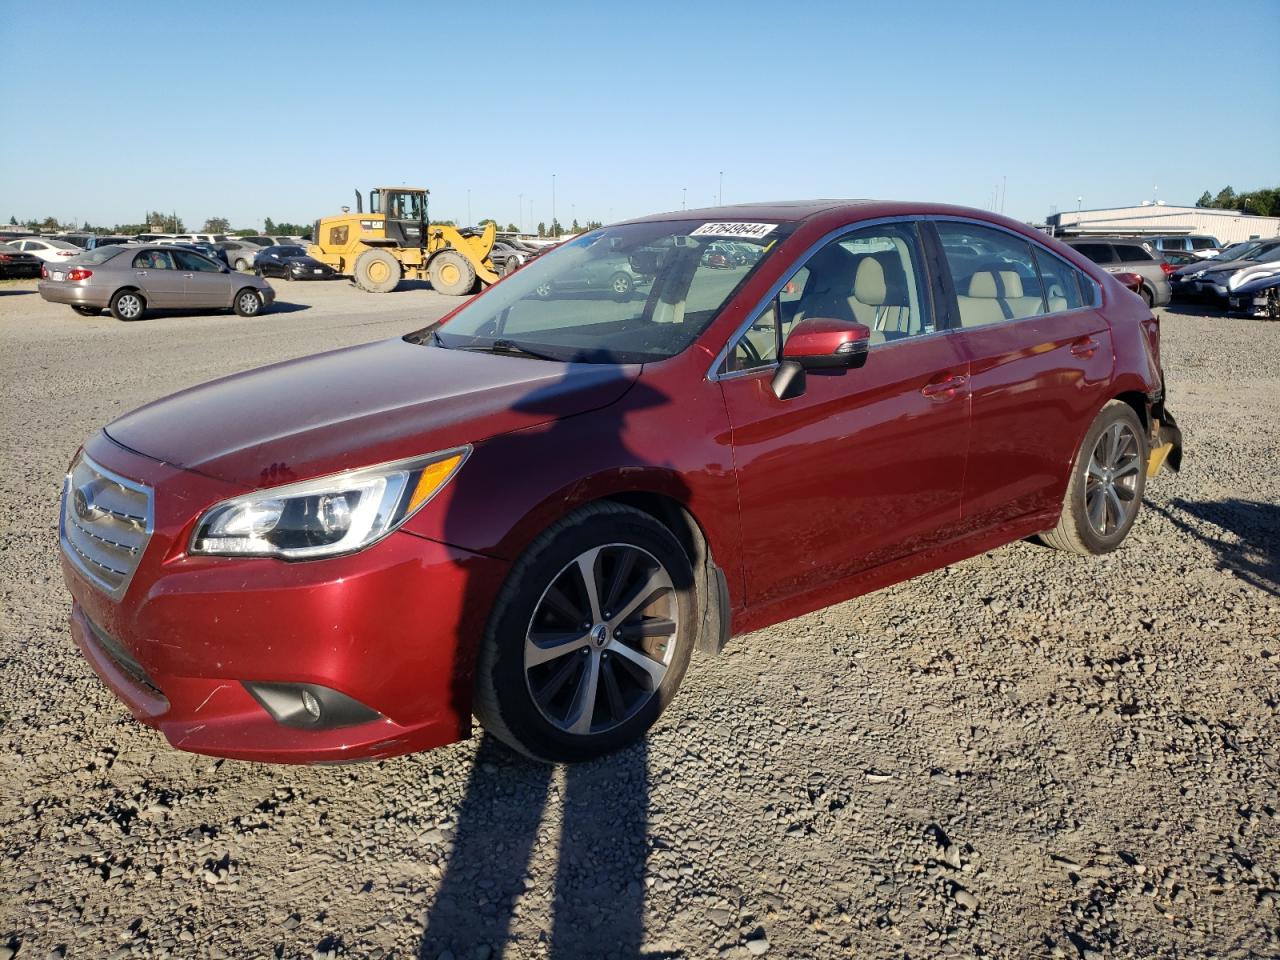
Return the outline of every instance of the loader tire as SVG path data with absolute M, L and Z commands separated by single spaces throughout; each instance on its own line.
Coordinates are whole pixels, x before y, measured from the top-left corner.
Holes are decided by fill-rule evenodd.
M 353 272 L 353 280 L 360 289 L 374 293 L 384 293 L 394 290 L 402 278 L 402 268 L 400 262 L 388 251 L 381 249 L 369 249 L 359 255 L 355 262 Z
M 476 283 L 476 272 L 473 265 L 461 254 L 456 251 L 449 250 L 441 253 L 432 260 L 429 267 L 429 279 L 434 290 L 448 296 L 463 296 L 472 292 Z

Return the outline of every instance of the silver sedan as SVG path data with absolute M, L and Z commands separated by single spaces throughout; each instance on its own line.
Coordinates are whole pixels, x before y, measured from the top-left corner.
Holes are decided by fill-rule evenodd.
M 68 304 L 81 315 L 92 316 L 107 308 L 120 321 L 140 320 L 149 309 L 185 309 L 208 308 L 230 309 L 247 318 L 259 314 L 274 301 L 275 292 L 263 278 L 237 273 L 193 251 L 170 246 L 101 246 L 65 262 L 45 265 L 37 291 L 46 301 Z

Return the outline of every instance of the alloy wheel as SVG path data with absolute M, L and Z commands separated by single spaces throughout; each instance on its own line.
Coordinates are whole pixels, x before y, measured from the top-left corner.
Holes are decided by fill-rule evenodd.
M 617 727 L 636 714 L 655 696 L 673 660 L 680 638 L 677 596 L 670 574 L 652 554 L 634 545 L 615 543 L 587 550 L 561 569 L 539 599 L 526 634 L 524 649 L 525 678 L 531 698 L 544 718 L 562 732 L 578 735 L 601 734 Z
M 1098 437 L 1088 463 L 1085 491 L 1086 512 L 1090 526 L 1100 536 L 1110 536 L 1127 524 L 1138 508 L 1137 489 L 1141 465 L 1141 446 L 1130 425 L 1124 422 L 1115 422 Z
M 244 314 L 252 314 L 257 312 L 261 305 L 261 302 L 256 293 L 248 292 L 244 292 L 240 297 L 239 305 Z

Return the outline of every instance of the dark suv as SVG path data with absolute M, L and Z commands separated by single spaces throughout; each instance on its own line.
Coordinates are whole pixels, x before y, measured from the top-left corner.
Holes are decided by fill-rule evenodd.
M 1137 274 L 1144 279 L 1139 294 L 1148 305 L 1153 307 L 1167 305 L 1171 299 L 1171 287 L 1165 265 L 1142 246 L 1143 240 L 1128 238 L 1092 237 L 1067 239 L 1063 241 L 1110 273 L 1128 272 Z

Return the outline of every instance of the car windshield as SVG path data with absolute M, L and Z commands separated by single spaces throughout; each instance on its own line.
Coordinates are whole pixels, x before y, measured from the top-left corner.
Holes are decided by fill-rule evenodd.
M 788 223 L 751 223 L 688 220 L 623 224 L 586 233 L 541 256 L 462 309 L 444 325 L 409 335 L 411 342 L 432 342 L 449 348 L 530 351 L 554 360 L 605 363 L 651 362 L 681 353 L 704 331 L 724 305 L 795 226 Z M 752 255 L 733 258 L 707 256 L 715 241 L 729 239 Z
M 287 257 L 299 257 L 306 256 L 305 250 L 298 246 L 282 246 L 278 248 L 279 255 Z
M 1209 259 L 1214 260 L 1229 260 L 1240 259 L 1245 257 L 1261 245 L 1258 241 L 1247 241 L 1228 246 L 1220 252 Z

